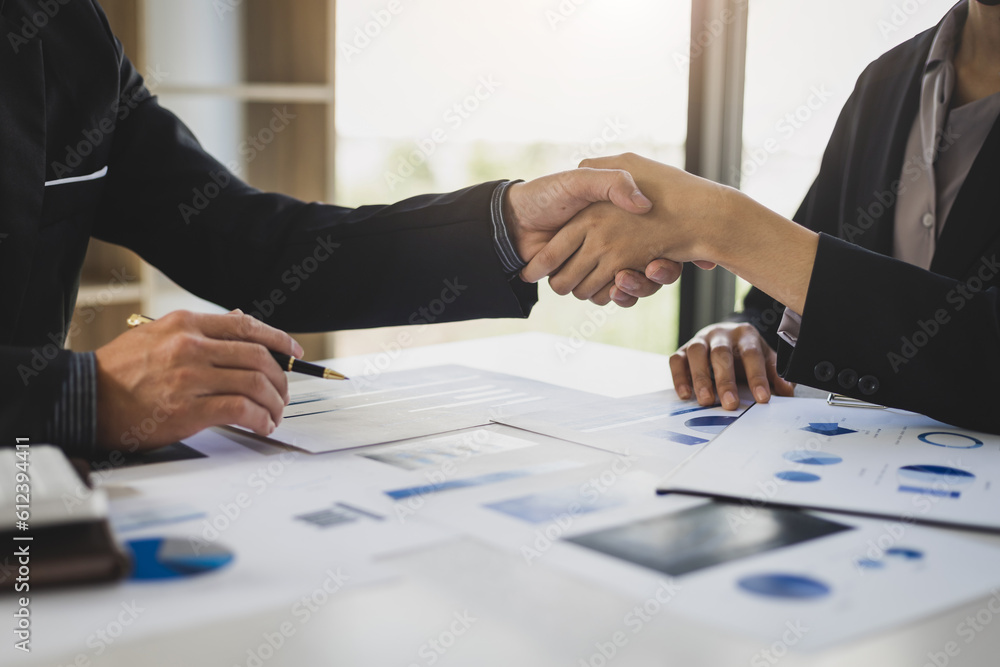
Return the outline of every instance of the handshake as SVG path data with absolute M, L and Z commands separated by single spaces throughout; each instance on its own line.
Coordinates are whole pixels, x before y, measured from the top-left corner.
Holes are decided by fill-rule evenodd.
M 583 161 L 581 168 L 510 186 L 504 206 L 504 217 L 517 252 L 529 264 L 520 272 L 523 280 L 534 283 L 547 276 L 554 292 L 603 305 L 612 300 L 626 308 L 680 277 L 682 263 L 689 260 L 708 270 L 718 263 L 711 233 L 719 233 L 708 222 L 720 217 L 733 190 L 639 156 L 627 155 Z
M 585 160 L 580 168 L 509 186 L 502 203 L 505 228 L 514 248 L 525 262 L 520 278 L 533 283 L 548 275 L 552 289 L 603 305 L 612 300 L 625 308 L 679 278 L 683 262 L 693 262 L 705 269 L 721 264 L 801 314 L 816 251 L 816 235 L 761 206 L 738 191 L 634 155 Z M 159 425 L 142 446 L 151 447 L 169 443 L 216 424 L 237 424 L 265 436 L 275 431 L 289 398 L 287 378 L 268 350 L 300 358 L 303 350 L 289 335 L 235 310 L 227 316 L 176 312 L 122 335 L 96 351 L 97 441 L 108 447 L 124 446 L 131 424 L 152 413 Z M 771 390 L 788 394 L 791 388 L 775 374 L 774 353 L 750 325 L 718 324 L 704 330 L 670 359 L 675 388 L 683 399 L 694 397 L 703 405 L 713 404 L 717 394 L 725 408 L 737 408 L 736 377 L 743 371 L 758 401 L 767 401 Z
M 818 242 L 816 234 L 767 209 L 739 191 L 633 154 L 583 161 L 582 168 L 510 187 L 510 198 L 516 247 L 528 264 L 520 273 L 523 280 L 533 283 L 548 275 L 552 290 L 603 305 L 612 300 L 626 308 L 680 277 L 682 263 L 691 262 L 706 270 L 719 265 L 740 276 L 797 313 L 803 313 Z M 727 410 L 739 407 L 737 380 L 745 378 L 757 402 L 767 402 L 772 392 L 790 396 L 795 388 L 776 373 L 776 353 L 751 324 L 726 322 L 707 326 L 670 357 L 674 388 L 682 399 L 696 398 L 701 405 L 712 405 L 717 398 Z

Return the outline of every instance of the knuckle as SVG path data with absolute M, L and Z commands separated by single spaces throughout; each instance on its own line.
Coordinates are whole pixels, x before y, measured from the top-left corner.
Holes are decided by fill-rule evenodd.
M 259 369 L 268 368 L 271 364 L 275 363 L 273 358 L 267 348 L 259 344 L 253 344 L 252 349 L 252 357 L 253 365 Z
M 609 292 L 605 290 L 589 297 L 590 301 L 596 305 L 601 306 L 607 305 L 611 300 Z M 581 297 L 584 298 L 588 298 L 588 297 Z
M 248 398 L 241 396 L 233 396 L 227 398 L 224 410 L 230 420 L 244 424 L 247 424 L 253 416 L 254 408 L 254 404 Z
M 263 372 L 257 371 L 253 371 L 250 376 L 248 388 L 251 394 L 257 396 L 265 394 L 270 383 L 269 379 Z
M 167 360 L 175 364 L 187 361 L 201 348 L 201 342 L 199 337 L 193 334 L 187 333 L 179 333 L 170 337 L 165 346 Z
M 730 347 L 723 345 L 713 346 L 710 353 L 713 363 L 726 366 L 732 363 L 733 355 L 731 348 Z
M 191 329 L 194 325 L 195 317 L 192 312 L 185 310 L 177 310 L 169 313 L 162 319 L 172 327 L 183 329 Z
M 561 296 L 569 295 L 571 287 L 568 280 L 558 275 L 549 278 L 549 286 L 555 293 Z
M 694 339 L 686 345 L 686 350 L 689 354 L 702 356 L 706 354 L 708 349 L 706 343 L 701 339 Z

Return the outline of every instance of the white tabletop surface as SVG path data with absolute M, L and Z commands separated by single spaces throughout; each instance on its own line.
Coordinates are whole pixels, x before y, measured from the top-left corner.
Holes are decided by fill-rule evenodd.
M 476 666 L 580 666 L 620 625 L 629 599 L 552 568 L 527 566 L 520 557 L 499 551 L 473 538 L 462 538 L 387 559 L 401 575 L 389 581 L 339 593 L 265 661 L 258 663 L 247 654 L 288 616 L 287 607 L 260 611 L 191 629 L 130 640 L 127 632 L 99 656 L 86 647 L 55 659 L 14 656 L 14 664 L 68 665 L 80 654 L 87 665 L 154 666 L 162 665 L 355 666 L 430 665 L 415 649 L 450 625 L 455 613 L 469 612 L 477 621 L 434 665 Z M 763 644 L 665 611 L 651 620 L 607 665 L 786 665 L 889 666 L 1000 665 L 1000 621 L 989 608 L 990 595 L 978 601 L 893 631 L 820 653 L 790 653 L 773 662 L 762 656 Z M 347 375 L 359 375 L 376 363 L 391 371 L 454 363 L 508 373 L 614 397 L 645 393 L 671 387 L 667 357 L 540 334 L 523 334 L 343 359 L 330 363 Z M 184 472 L 175 463 L 115 471 L 108 482 Z M 956 633 L 960 622 L 975 615 L 992 619 L 967 643 Z M 943 650 L 951 642 L 957 642 L 959 655 L 947 656 Z M 1000 544 L 1000 538 L 971 535 L 975 539 Z

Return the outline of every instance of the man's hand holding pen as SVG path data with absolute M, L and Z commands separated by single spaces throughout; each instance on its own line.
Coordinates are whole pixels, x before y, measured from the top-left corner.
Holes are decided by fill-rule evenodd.
M 270 435 L 281 421 L 283 409 L 289 401 L 288 382 L 284 370 L 273 360 L 270 349 L 299 358 L 304 352 L 289 335 L 240 312 L 225 314 L 199 314 L 177 311 L 155 321 L 127 332 L 96 351 L 98 386 L 98 441 L 108 448 L 121 448 L 138 440 L 143 450 L 169 444 L 211 426 L 229 424 L 245 427 L 260 435 Z

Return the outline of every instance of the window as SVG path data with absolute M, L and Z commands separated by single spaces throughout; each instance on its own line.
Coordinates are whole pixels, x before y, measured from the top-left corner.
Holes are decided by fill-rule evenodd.
M 682 167 L 686 124 L 690 1 L 620 0 L 614 3 L 513 0 L 502 3 L 474 3 L 458 0 L 421 4 L 408 0 L 343 0 L 337 3 L 336 111 L 337 115 L 337 201 L 342 204 L 389 203 L 415 194 L 455 190 L 474 183 L 503 178 L 530 178 L 573 167 L 584 157 L 633 151 Z M 627 311 L 556 296 L 542 284 L 539 303 L 527 321 L 507 320 L 436 325 L 418 331 L 414 345 L 525 331 L 543 331 L 662 352 L 672 351 L 676 338 L 677 290 L 671 286 Z M 337 333 L 335 347 L 338 356 L 373 351 L 397 336 L 392 330 Z
M 819 3 L 790 0 L 752 1 L 749 14 L 743 132 L 744 147 L 738 182 L 744 192 L 786 217 L 794 215 L 818 171 L 822 154 L 841 110 L 853 90 L 857 78 L 868 64 L 895 46 L 936 24 L 954 4 L 954 0 L 924 0 L 905 4 L 894 0 L 845 0 L 835 3 Z M 739 280 L 738 305 L 749 288 L 747 282 Z

